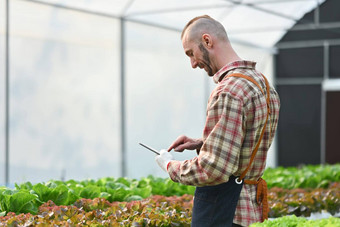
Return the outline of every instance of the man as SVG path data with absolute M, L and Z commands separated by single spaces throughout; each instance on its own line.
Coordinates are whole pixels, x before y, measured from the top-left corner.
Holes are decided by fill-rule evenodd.
M 204 15 L 195 18 L 188 22 L 182 32 L 181 38 L 185 53 L 190 59 L 192 68 L 198 67 L 205 70 L 208 74 L 217 84 L 208 101 L 206 122 L 202 139 L 194 139 L 183 136 L 178 137 L 166 151 L 162 150 L 160 155 L 156 156 L 157 163 L 167 172 L 173 181 L 196 186 L 192 217 L 192 226 L 248 226 L 252 223 L 262 221 L 267 218 L 268 207 L 265 182 L 261 177 L 265 169 L 267 152 L 272 142 L 277 127 L 280 103 L 278 95 L 274 88 L 269 85 L 265 77 L 255 69 L 255 62 L 245 61 L 241 59 L 233 49 L 223 26 L 217 21 L 208 16 Z M 168 152 L 173 149 L 178 152 L 185 150 L 196 150 L 198 155 L 194 159 L 182 161 L 172 160 L 172 155 Z

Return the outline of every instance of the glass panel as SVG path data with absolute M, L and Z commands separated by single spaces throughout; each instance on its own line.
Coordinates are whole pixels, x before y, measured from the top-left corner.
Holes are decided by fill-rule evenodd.
M 329 77 L 332 78 L 340 78 L 340 69 L 339 65 L 340 53 L 340 46 L 330 46 L 330 60 L 329 65 L 330 63 L 330 68 Z
M 128 176 L 137 177 L 146 176 L 150 174 L 157 176 L 167 176 L 158 166 L 155 162 L 154 157 L 155 155 L 139 145 L 139 141 L 159 150 L 168 148 L 170 145 L 179 135 L 184 134 L 194 138 L 198 138 L 202 136 L 203 129 L 205 121 L 206 101 L 204 82 L 207 76 L 203 71 L 198 69 L 192 70 L 189 59 L 184 53 L 180 39 L 180 33 L 154 28 L 133 23 L 127 23 L 127 89 L 127 166 Z M 186 152 L 174 154 L 176 159 L 183 160 L 197 155 L 195 151 L 184 151 Z
M 323 5 L 322 6 L 320 12 L 320 22 L 324 23 L 324 22 L 328 23 L 329 22 L 339 22 L 340 20 L 339 7 L 340 9 L 340 2 L 338 1 L 332 0 L 334 1 L 328 1 Z
M 295 85 L 291 86 L 287 85 L 280 85 L 277 89 L 280 96 L 281 104 L 280 114 L 278 126 L 278 164 L 284 166 L 295 166 L 301 164 L 316 164 L 320 163 L 320 149 L 321 145 L 320 141 L 321 97 L 321 86 L 317 85 Z
M 276 57 L 276 69 L 277 77 L 280 78 L 317 78 L 315 77 L 322 78 L 323 76 L 323 47 L 313 47 L 309 48 L 305 48 L 285 49 L 280 49 L 279 53 Z
M 119 67 L 118 63 L 119 45 L 118 41 L 119 25 L 117 20 L 52 7 L 23 1 L 12 1 L 11 8 L 11 105 L 10 161 L 11 165 L 10 174 L 11 182 L 30 181 L 45 181 L 51 179 L 82 179 L 90 177 L 118 176 L 120 167 L 119 136 L 119 89 L 118 85 Z
M 93 12 L 103 13 L 116 16 L 120 16 L 123 11 L 128 2 L 129 1 L 123 0 L 97 0 L 93 1 L 85 0 L 76 0 L 68 1 L 62 0 L 64 1 L 58 0 L 40 0 L 40 2 L 45 2 L 49 4 L 54 4 L 69 7 L 85 10 Z
M 225 17 L 223 16 L 233 8 L 228 7 L 222 8 L 216 8 L 204 7 L 200 8 L 199 6 L 194 6 L 197 7 L 193 10 L 184 11 L 186 10 L 177 10 L 164 13 L 158 13 L 140 14 L 136 12 L 135 14 L 131 13 L 128 17 L 134 20 L 167 27 L 181 31 L 187 23 L 194 17 L 207 14 L 218 20 L 223 21 L 221 20 Z
M 340 127 L 340 108 L 339 104 L 340 96 L 340 91 L 333 91 L 329 92 L 326 92 L 326 104 L 327 102 L 326 111 L 326 158 L 326 162 L 330 164 L 335 164 L 340 162 L 339 148 L 338 143 L 339 145 L 340 130 L 339 125 Z
M 292 1 L 276 0 L 272 1 L 254 0 L 256 1 L 252 1 L 256 6 L 256 7 L 267 10 L 271 12 L 276 13 L 280 15 L 283 15 L 294 18 L 299 19 L 306 13 L 312 11 L 313 11 L 317 4 L 317 1 L 313 0 L 301 1 Z M 314 21 L 314 13 L 311 13 L 311 17 L 307 20 L 301 21 L 299 22 L 306 23 L 313 23 Z M 321 4 L 322 0 L 318 2 Z M 273 22 L 268 22 L 271 23 Z

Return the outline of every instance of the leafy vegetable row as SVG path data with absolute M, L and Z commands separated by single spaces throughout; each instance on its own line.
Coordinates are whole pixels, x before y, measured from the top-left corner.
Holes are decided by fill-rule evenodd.
M 51 199 L 56 205 L 70 205 L 81 198 L 86 198 L 90 199 L 99 198 L 104 198 L 110 202 L 117 201 L 125 201 L 140 200 L 148 197 L 152 195 L 159 195 L 170 196 L 175 195 L 180 196 L 185 194 L 189 194 L 193 195 L 195 188 L 192 186 L 188 186 L 172 182 L 170 179 L 166 179 L 150 176 L 139 180 L 124 178 L 112 178 L 108 177 L 95 180 L 92 179 L 81 181 L 70 180 L 65 182 L 52 180 L 46 183 L 33 184 L 28 182 L 15 186 L 15 190 L 4 187 L 0 187 L 0 212 L 30 213 L 34 214 L 38 212 L 38 207 Z M 285 168 L 267 169 L 264 176 L 270 188 L 275 186 L 284 188 L 305 187 L 326 187 L 332 182 L 340 182 L 340 164 L 335 165 L 329 165 L 307 166 L 300 168 Z M 282 209 L 285 206 L 281 205 Z
M 9 213 L 5 216 L 0 218 L 0 226 L 190 226 L 191 218 L 192 195 L 185 195 L 180 197 L 174 196 L 170 197 L 160 196 L 152 196 L 141 201 L 123 202 L 115 202 L 111 203 L 103 198 L 97 198 L 93 200 L 87 199 L 81 199 L 71 206 L 57 206 L 51 201 L 40 206 L 39 211 L 37 215 L 27 214 L 23 214 L 15 215 L 15 213 Z
M 279 188 L 273 188 L 268 191 L 269 217 L 274 218 L 287 215 L 308 216 L 313 212 L 327 211 L 333 215 L 340 212 L 340 183 L 333 183 L 328 189 L 311 189 L 307 190 L 301 189 L 293 189 L 291 190 Z M 3 215 L 9 212 L 24 213 L 30 213 L 35 214 L 39 212 L 39 205 L 41 213 L 41 203 L 43 204 L 37 195 L 27 193 L 28 197 L 24 196 L 14 197 L 24 192 L 21 192 L 12 196 L 5 196 L 1 199 L 0 203 L 3 210 Z M 88 211 L 95 209 L 104 209 L 111 206 L 111 202 L 104 198 L 97 197 L 93 200 L 87 199 L 80 199 L 69 204 L 78 207 L 83 207 L 83 210 Z M 158 195 L 149 197 L 142 201 L 148 201 L 157 198 L 156 206 L 160 205 L 160 201 L 177 199 L 179 206 L 187 209 L 191 212 L 191 208 L 190 205 L 194 195 L 186 195 L 181 197 L 167 197 Z M 53 203 L 50 199 L 47 203 L 60 205 L 60 199 L 65 197 L 57 195 Z M 118 202 L 112 202 L 116 205 L 120 203 Z M 126 202 L 119 202 L 122 204 L 126 204 Z M 132 200 L 135 196 L 130 196 Z M 165 205 L 161 204 L 161 209 Z M 46 206 L 46 202 L 43 206 L 42 207 Z M 189 217 L 191 213 L 188 213 Z
M 269 213 L 269 217 L 275 218 L 288 215 L 305 216 L 307 217 L 311 215 L 311 213 L 316 212 L 327 211 L 333 215 L 340 212 L 340 182 L 331 184 L 329 188 L 325 189 L 320 188 L 318 189 L 291 189 L 293 190 L 278 188 L 273 188 L 268 191 L 268 204 L 270 209 Z
M 71 180 L 65 182 L 59 181 L 50 181 L 46 183 L 39 183 L 34 185 L 29 182 L 15 186 L 15 189 L 11 189 L 4 187 L 0 188 L 0 212 L 9 211 L 20 213 L 28 213 L 36 214 L 40 205 L 50 200 L 59 205 L 70 205 L 81 198 L 86 198 L 90 199 L 99 198 L 104 198 L 110 202 L 117 201 L 125 201 L 140 200 L 148 197 L 152 195 L 162 195 L 167 196 L 176 195 L 180 196 L 184 194 L 193 194 L 195 189 L 193 186 L 188 186 L 176 183 L 169 179 L 157 178 L 150 176 L 139 180 L 123 178 L 102 178 L 96 181 L 92 180 L 79 181 Z
M 277 227 L 281 226 L 288 227 L 325 227 L 325 226 L 329 227 L 333 227 L 340 226 L 340 219 L 335 217 L 325 218 L 326 219 L 312 220 L 308 220 L 305 218 L 301 217 L 297 217 L 294 215 L 290 216 L 286 216 L 272 220 L 267 220 L 262 223 L 255 223 L 249 226 L 252 227 Z
M 81 199 L 77 201 L 72 205 L 66 206 L 57 206 L 51 201 L 47 202 L 40 206 L 37 215 L 8 213 L 6 216 L 0 217 L 0 226 L 190 226 L 192 210 L 192 195 L 184 195 L 180 197 L 176 196 L 167 197 L 163 196 L 153 196 L 139 201 L 123 202 L 115 202 L 111 203 L 104 198 L 88 199 Z M 262 224 L 258 223 L 251 225 L 251 227 L 270 227 L 283 226 L 287 227 L 304 226 L 311 226 L 315 227 L 324 226 L 340 226 L 339 218 L 332 218 L 315 221 L 308 221 L 304 218 L 298 218 L 294 215 L 263 222 Z
M 269 188 L 276 187 L 284 188 L 288 189 L 299 188 L 327 188 L 330 183 L 335 182 L 340 182 L 340 164 L 335 164 L 333 165 L 308 165 L 300 167 L 290 167 L 286 168 L 284 167 L 272 168 L 268 168 L 265 170 L 263 178 L 265 179 Z

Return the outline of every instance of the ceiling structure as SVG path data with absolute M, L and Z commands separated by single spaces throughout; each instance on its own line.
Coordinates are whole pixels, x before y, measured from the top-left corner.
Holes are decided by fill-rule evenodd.
M 280 38 L 295 24 L 302 18 L 304 14 L 314 9 L 314 17 L 313 21 L 305 21 L 300 25 L 300 29 L 314 29 L 322 25 L 319 22 L 319 7 L 325 0 L 212 0 L 208 1 L 196 0 L 117 0 L 113 1 L 107 0 L 75 0 L 71 1 L 61 0 L 21 0 L 42 4 L 50 5 L 56 7 L 109 17 L 120 19 L 125 21 L 143 24 L 176 31 L 181 31 L 187 22 L 194 17 L 200 15 L 207 14 L 221 22 L 226 28 L 230 39 L 234 42 L 255 47 L 264 48 L 272 48 Z

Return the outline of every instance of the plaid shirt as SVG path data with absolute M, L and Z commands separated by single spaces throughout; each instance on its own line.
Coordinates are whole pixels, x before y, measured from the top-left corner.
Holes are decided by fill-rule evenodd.
M 197 156 L 190 160 L 180 161 L 174 160 L 169 163 L 167 170 L 171 179 L 176 182 L 189 185 L 201 186 L 214 185 L 220 184 L 228 181 L 231 175 L 238 176 L 246 169 L 253 151 L 260 136 L 266 118 L 267 110 L 266 98 L 255 84 L 245 79 L 236 77 L 227 77 L 228 74 L 239 73 L 252 77 L 262 88 L 266 93 L 266 86 L 262 74 L 255 69 L 255 62 L 245 61 L 237 61 L 229 64 L 220 69 L 213 77 L 214 80 L 217 84 L 208 101 L 206 122 L 203 134 L 203 144 Z M 258 180 L 263 174 L 266 164 L 267 152 L 272 142 L 277 127 L 280 104 L 279 96 L 275 90 L 271 85 L 270 90 L 270 106 L 271 112 L 262 141 L 251 167 L 246 175 L 245 179 L 252 180 Z M 257 185 L 252 185 L 244 184 L 236 210 L 234 219 L 234 223 L 244 226 L 248 226 L 252 223 L 257 222 L 261 222 L 262 216 L 262 207 L 256 203 L 256 193 Z

